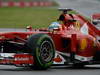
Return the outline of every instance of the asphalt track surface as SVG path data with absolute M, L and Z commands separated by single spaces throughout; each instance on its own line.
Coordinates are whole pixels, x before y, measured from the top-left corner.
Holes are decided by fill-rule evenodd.
M 76 69 L 69 67 L 51 67 L 50 69 L 46 70 L 40 70 L 42 71 L 38 70 L 34 70 L 27 68 L 20 68 L 12 66 L 2 66 L 1 64 L 0 69 L 0 75 L 100 75 L 100 66 L 96 65 L 97 66 L 89 66 L 85 68 Z
M 0 65 L 0 75 L 100 75 L 100 65 L 97 65 L 87 66 L 84 68 L 76 69 L 69 67 L 62 66 L 58 67 L 52 67 L 49 69 L 45 71 L 44 70 L 40 71 L 41 70 L 33 70 L 28 68 L 24 68 L 20 67 L 21 68 L 13 66 L 8 66 Z M 97 2 L 99 1 L 93 0 L 56 0 L 60 5 L 60 7 L 75 8 L 73 9 L 77 10 L 82 13 L 88 16 L 89 16 L 94 13 L 96 12 L 100 12 L 100 10 L 97 9 L 100 9 L 100 3 Z M 24 29 L 0 29 L 0 32 L 11 32 L 16 31 L 14 32 L 21 31 L 26 32 L 26 30 Z

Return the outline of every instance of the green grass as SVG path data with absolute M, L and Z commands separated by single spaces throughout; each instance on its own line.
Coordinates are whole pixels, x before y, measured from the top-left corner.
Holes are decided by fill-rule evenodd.
M 58 17 L 59 13 L 56 8 L 43 7 L 39 7 L 27 8 L 29 7 L 25 8 L 19 8 L 15 7 L 11 8 L 3 7 L 5 8 L 0 8 L 0 28 L 24 28 L 29 25 L 30 25 L 34 28 L 37 28 L 48 27 L 48 26 L 51 22 L 56 21 L 56 20 Z

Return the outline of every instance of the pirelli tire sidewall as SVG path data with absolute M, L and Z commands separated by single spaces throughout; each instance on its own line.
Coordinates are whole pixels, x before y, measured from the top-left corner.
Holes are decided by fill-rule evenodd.
M 46 34 L 40 33 L 38 34 L 34 34 L 28 39 L 28 43 L 27 43 L 29 48 L 33 51 L 32 52 L 31 54 L 35 57 L 34 58 L 35 61 L 33 62 L 35 62 L 34 67 L 38 69 L 46 69 L 50 67 L 53 63 L 53 59 L 55 55 L 55 48 L 52 38 Z M 45 43 L 46 41 L 49 46 L 50 44 L 50 53 L 49 51 L 50 57 L 47 58 L 49 59 L 45 61 L 42 56 L 43 55 L 44 57 L 44 54 L 40 54 L 42 53 L 41 49 L 42 50 L 41 46 Z

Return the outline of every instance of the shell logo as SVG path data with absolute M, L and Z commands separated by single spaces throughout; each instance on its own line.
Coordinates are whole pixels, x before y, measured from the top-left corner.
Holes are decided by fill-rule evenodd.
M 80 49 L 83 50 L 87 47 L 87 40 L 86 39 L 82 39 L 80 45 Z

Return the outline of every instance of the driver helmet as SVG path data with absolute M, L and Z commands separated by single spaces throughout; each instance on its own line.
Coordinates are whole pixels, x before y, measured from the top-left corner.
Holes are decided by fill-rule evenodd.
M 60 22 L 52 22 L 48 28 L 50 30 L 56 29 L 60 29 L 61 28 L 61 24 L 58 23 Z

